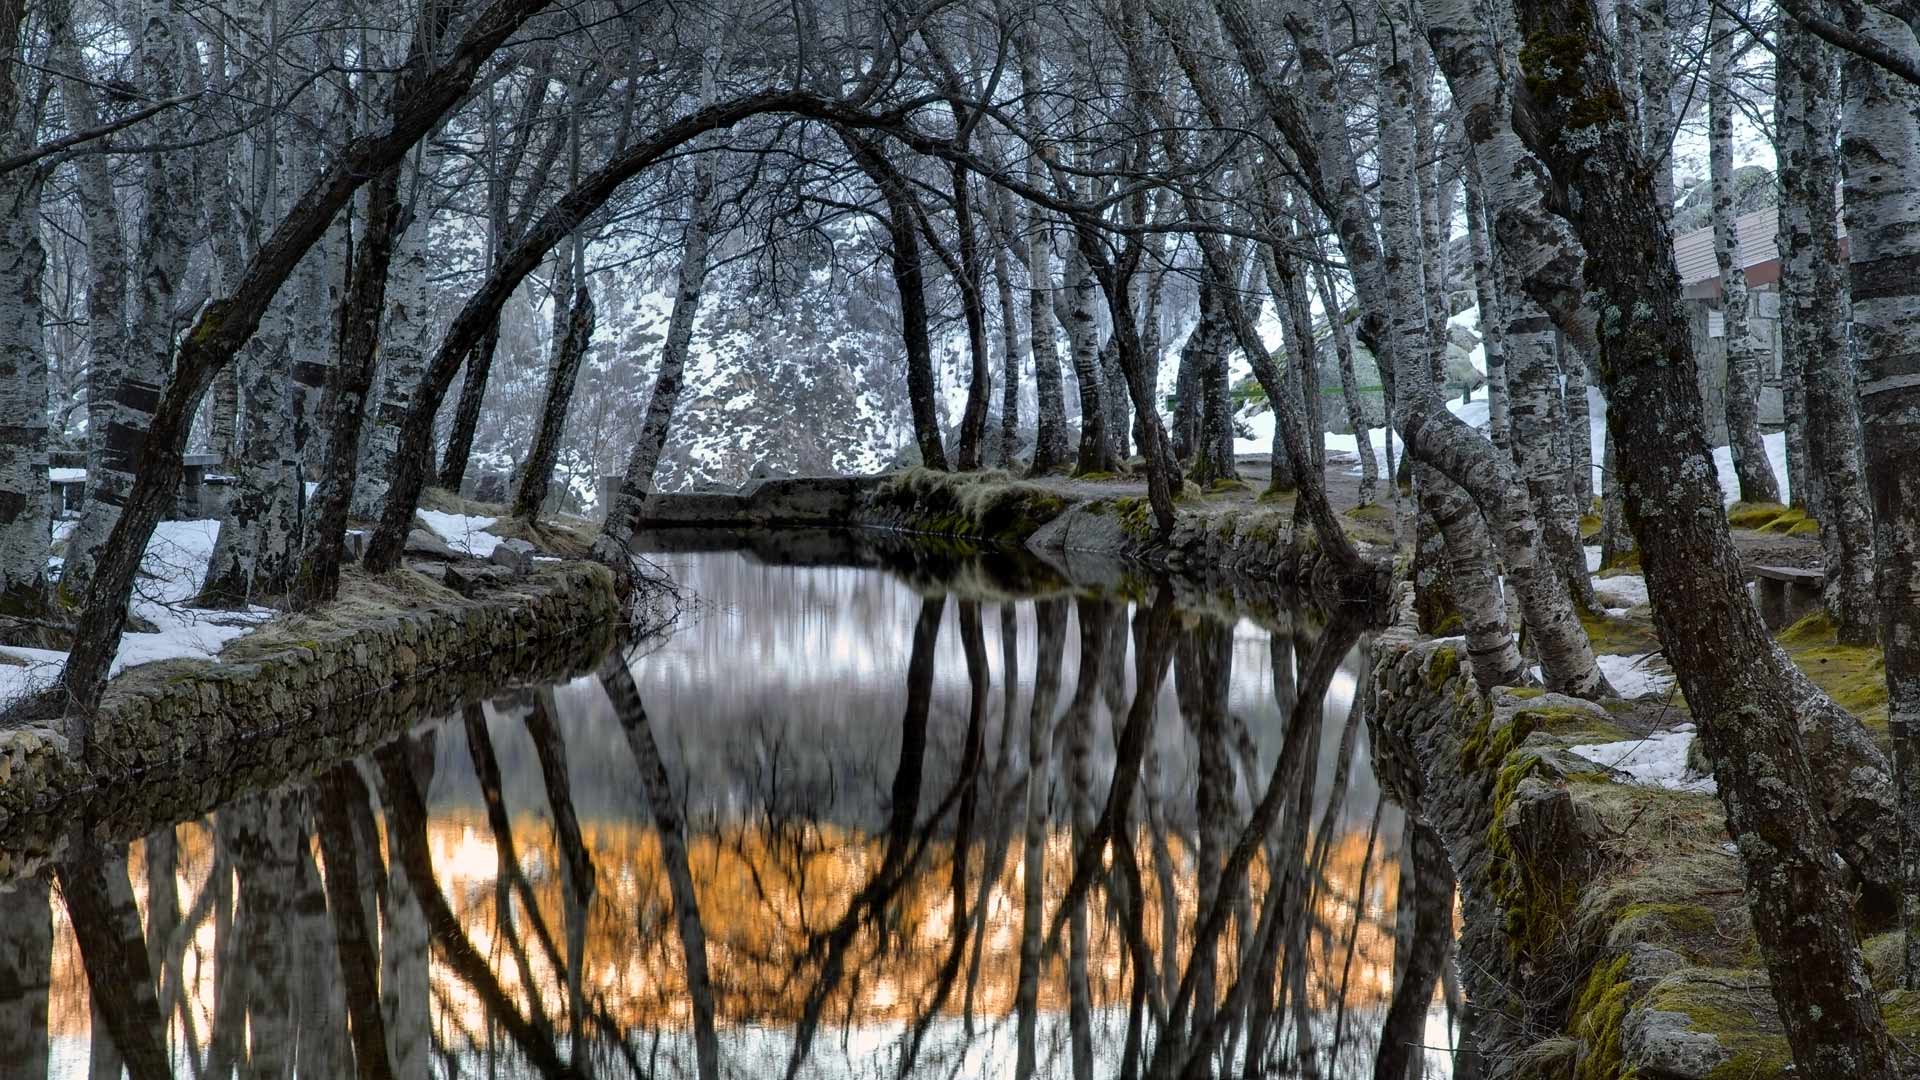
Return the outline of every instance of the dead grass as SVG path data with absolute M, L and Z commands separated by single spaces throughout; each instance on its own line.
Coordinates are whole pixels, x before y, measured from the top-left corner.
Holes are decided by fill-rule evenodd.
M 312 610 L 281 615 L 228 645 L 221 653 L 221 661 L 242 662 L 255 660 L 298 646 L 310 646 L 314 641 L 363 627 L 370 622 L 431 606 L 448 607 L 469 603 L 458 594 L 426 576 L 404 567 L 376 576 L 367 574 L 357 566 L 343 567 L 339 597 Z

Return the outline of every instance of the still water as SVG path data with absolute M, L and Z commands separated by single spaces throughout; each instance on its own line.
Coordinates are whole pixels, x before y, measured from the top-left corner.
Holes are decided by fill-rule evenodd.
M 1400 987 L 1396 959 L 1412 950 L 1399 815 L 1374 785 L 1361 709 L 1365 647 L 1357 627 L 1302 611 L 1254 620 L 1179 598 L 1163 583 L 1065 590 L 1001 556 L 804 566 L 717 550 L 658 556 L 693 602 L 672 628 L 577 681 L 522 692 L 430 719 L 379 751 L 120 845 L 77 844 L 54 870 L 0 890 L 0 1077 L 263 1076 L 904 1077 L 1371 1076 L 1396 993 L 1409 1076 L 1448 1075 L 1455 986 Z

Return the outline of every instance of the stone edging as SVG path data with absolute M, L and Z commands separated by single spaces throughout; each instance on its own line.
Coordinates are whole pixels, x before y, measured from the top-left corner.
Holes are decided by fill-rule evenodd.
M 166 776 L 164 787 L 178 788 L 181 774 L 198 776 L 198 791 L 231 790 L 251 771 L 263 778 L 346 757 L 427 713 L 503 692 L 513 685 L 576 674 L 610 649 L 621 611 L 612 573 L 594 562 L 541 563 L 530 576 L 468 600 L 427 604 L 351 626 L 321 628 L 314 637 L 244 661 L 169 660 L 132 669 L 109 683 L 95 728 L 95 755 L 110 766 L 90 771 L 68 758 L 64 737 L 38 727 L 0 732 L 0 827 L 11 847 L 36 818 L 49 821 L 73 803 L 174 797 L 138 793 L 143 778 Z M 115 806 L 115 815 L 144 821 L 139 807 Z

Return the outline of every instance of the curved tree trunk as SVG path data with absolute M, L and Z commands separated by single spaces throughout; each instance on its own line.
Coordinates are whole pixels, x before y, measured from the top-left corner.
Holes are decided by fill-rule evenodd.
M 1822 811 L 1801 728 L 1818 727 L 1823 696 L 1804 697 L 1745 592 L 1742 568 L 1719 507 L 1721 496 L 1703 431 L 1700 399 L 1665 216 L 1656 205 L 1654 185 L 1621 106 L 1604 37 L 1585 0 L 1520 0 L 1518 45 L 1527 88 L 1525 131 L 1580 211 L 1571 218 L 1586 249 L 1588 274 L 1607 311 L 1644 316 L 1601 320 L 1601 366 L 1610 381 L 1609 425 L 1618 441 L 1629 515 L 1639 533 L 1657 630 L 1709 749 L 1732 835 L 1738 837 L 1747 872 L 1749 902 L 1776 1003 L 1799 1069 L 1806 1075 L 1893 1078 L 1885 1025 L 1861 958 L 1850 898 L 1833 857 L 1836 837 Z

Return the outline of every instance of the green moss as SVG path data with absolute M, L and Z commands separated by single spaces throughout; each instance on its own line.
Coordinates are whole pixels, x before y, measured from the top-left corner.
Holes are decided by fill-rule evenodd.
M 1627 570 L 1638 571 L 1642 566 L 1641 554 L 1637 548 L 1617 555 L 1613 560 L 1603 566 L 1603 570 L 1623 571 Z
M 1763 525 L 1759 526 L 1760 531 L 1782 534 L 1786 534 L 1800 523 L 1811 520 L 1803 509 L 1794 508 L 1786 510 L 1775 516 Z
M 1512 698 L 1525 700 L 1538 698 L 1544 695 L 1546 691 L 1542 688 L 1536 687 L 1522 687 L 1508 690 L 1507 695 Z
M 1207 492 L 1215 494 L 1234 492 L 1249 492 L 1253 490 L 1252 485 L 1243 480 L 1235 478 L 1222 478 L 1214 480 L 1208 487 Z
M 1792 525 L 1786 532 L 1791 536 L 1810 536 L 1817 537 L 1821 531 L 1817 520 L 1809 518 Z
M 1464 631 L 1463 617 L 1456 611 L 1447 613 L 1432 630 L 1433 636 L 1449 636 L 1459 634 Z
M 1423 680 L 1430 689 L 1438 690 L 1460 673 L 1461 663 L 1458 651 L 1450 647 L 1443 647 L 1435 650 L 1428 662 L 1423 674 Z
M 1714 1035 L 1731 1056 L 1708 1074 L 1714 1080 L 1729 1080 L 1787 1075 L 1792 1063 L 1790 1049 L 1773 1016 L 1771 994 L 1764 970 L 1702 968 L 1686 970 L 1657 984 L 1641 1007 L 1685 1014 L 1694 1030 Z
M 1885 657 L 1876 645 L 1839 645 L 1834 621 L 1824 612 L 1816 612 L 1805 617 L 1780 634 L 1777 640 L 1784 646 L 1795 663 L 1839 704 L 1872 726 L 1884 726 L 1887 701 Z
M 1628 1077 L 1621 1045 L 1622 1027 L 1626 1012 L 1631 985 L 1625 974 L 1630 956 L 1624 952 L 1612 960 L 1593 968 L 1575 1002 L 1571 1016 L 1570 1034 L 1584 1042 L 1587 1049 L 1575 1065 L 1574 1080 L 1623 1080 Z
M 1603 655 L 1633 655 L 1657 650 L 1659 646 L 1657 637 L 1649 624 L 1627 619 L 1620 619 L 1601 613 L 1581 612 L 1579 618 L 1596 652 Z
M 1085 481 L 1107 481 L 1117 479 L 1116 474 L 1110 471 L 1100 470 L 1092 470 L 1084 472 L 1076 472 L 1072 474 L 1074 479 Z
M 1578 523 L 1580 535 L 1584 541 L 1598 536 L 1603 527 L 1603 521 L 1601 517 L 1595 514 L 1590 513 L 1581 516 Z
M 1739 528 L 1759 529 L 1789 511 L 1786 506 L 1776 503 L 1757 503 L 1737 502 L 1728 509 L 1728 521 L 1731 526 Z

